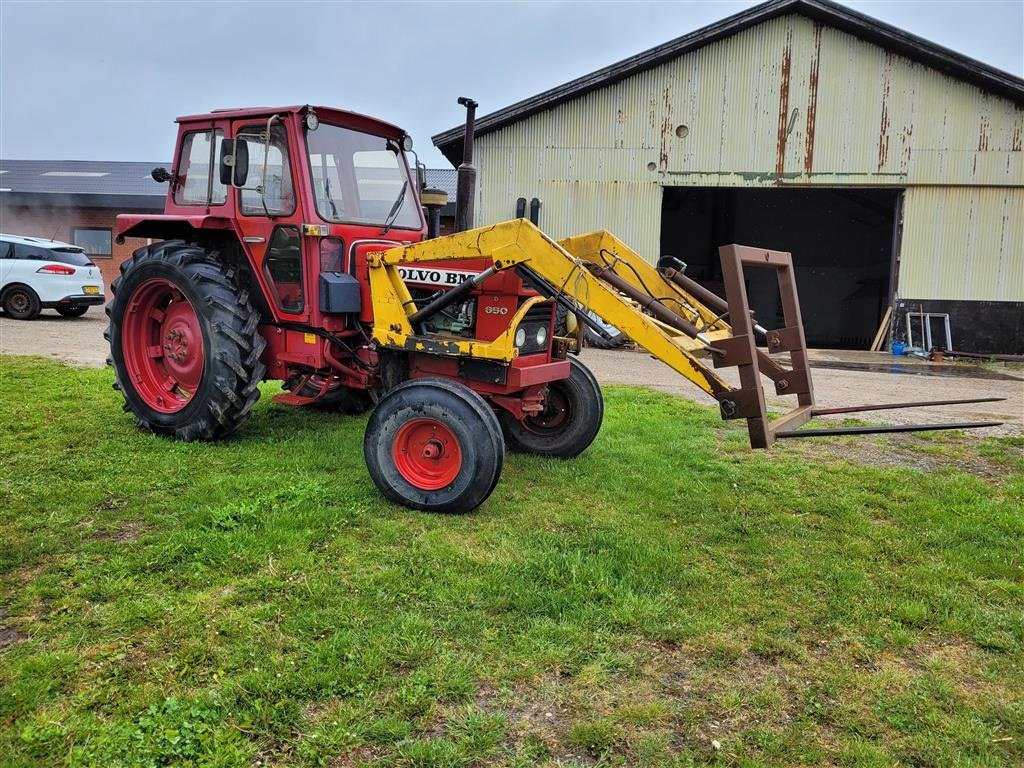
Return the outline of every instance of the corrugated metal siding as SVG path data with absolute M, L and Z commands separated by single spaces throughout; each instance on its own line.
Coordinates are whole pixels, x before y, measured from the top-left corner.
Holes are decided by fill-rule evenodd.
M 908 187 L 920 184 L 1021 186 L 1024 182 L 1024 109 L 847 34 L 797 15 L 770 21 L 477 139 L 477 160 L 481 181 L 476 219 L 479 224 L 510 218 L 517 196 L 542 199 L 541 225 L 556 238 L 600 226 L 617 232 L 652 260 L 658 255 L 662 186 L 878 185 Z
M 960 300 L 1024 301 L 1024 188 L 921 187 L 908 189 L 905 199 L 903 238 L 898 292 L 901 297 Z

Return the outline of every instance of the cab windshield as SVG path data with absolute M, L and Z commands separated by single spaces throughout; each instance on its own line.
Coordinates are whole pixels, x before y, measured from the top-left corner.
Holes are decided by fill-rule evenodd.
M 395 141 L 322 122 L 316 130 L 307 132 L 307 145 L 317 211 L 325 221 L 379 225 L 390 223 L 395 229 L 421 229 L 421 219 L 406 164 Z

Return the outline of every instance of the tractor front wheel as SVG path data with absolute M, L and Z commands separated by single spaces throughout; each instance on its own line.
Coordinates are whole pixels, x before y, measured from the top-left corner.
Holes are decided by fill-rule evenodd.
M 121 275 L 111 286 L 113 297 L 107 307 L 110 323 L 105 335 L 110 344 L 111 360 L 115 373 L 115 387 L 123 393 L 126 410 L 133 413 L 140 428 L 183 440 L 216 440 L 232 434 L 247 417 L 260 394 L 258 387 L 265 370 L 259 359 L 266 343 L 256 328 L 260 318 L 239 281 L 237 270 L 222 263 L 215 255 L 198 246 L 178 241 L 168 241 L 138 249 L 121 267 Z
M 505 437 L 511 450 L 559 458 L 572 458 L 583 452 L 594 440 L 600 429 L 604 410 L 603 397 L 598 383 L 587 367 L 574 357 L 570 357 L 570 378 L 549 383 L 542 413 L 519 420 L 502 408 L 499 417 Z
M 364 456 L 371 478 L 384 496 L 394 503 L 425 511 L 460 513 L 472 511 L 486 500 L 498 482 L 504 461 L 504 446 L 498 421 L 490 407 L 476 392 L 456 382 L 440 379 L 419 379 L 405 382 L 392 390 L 380 401 L 370 418 L 364 437 Z

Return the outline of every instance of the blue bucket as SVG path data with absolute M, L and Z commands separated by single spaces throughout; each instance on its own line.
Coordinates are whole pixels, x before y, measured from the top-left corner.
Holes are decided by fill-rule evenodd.
M 906 350 L 906 346 L 905 342 L 899 341 L 894 341 L 891 346 L 891 351 L 892 355 L 897 356 L 903 356 Z

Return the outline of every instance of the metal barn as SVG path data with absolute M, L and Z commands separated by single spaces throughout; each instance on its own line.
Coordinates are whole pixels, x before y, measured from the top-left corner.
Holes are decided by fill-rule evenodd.
M 731 241 L 793 252 L 810 345 L 866 349 L 890 306 L 895 337 L 905 333 L 907 312 L 948 313 L 954 348 L 966 351 L 1024 353 L 1024 81 L 841 6 L 819 0 L 774 0 L 476 120 L 475 166 L 480 170 L 475 222 L 479 225 L 512 218 L 519 198 L 540 200 L 540 227 L 555 237 L 608 228 L 652 261 L 668 253 L 689 264 L 688 273 L 713 288 L 721 281 L 716 248 Z M 771 321 L 779 309 L 772 289 L 755 281 L 748 287 L 759 316 Z M 458 126 L 433 138 L 454 166 L 462 160 L 462 129 Z

